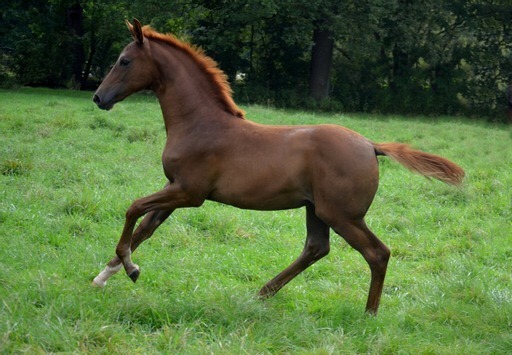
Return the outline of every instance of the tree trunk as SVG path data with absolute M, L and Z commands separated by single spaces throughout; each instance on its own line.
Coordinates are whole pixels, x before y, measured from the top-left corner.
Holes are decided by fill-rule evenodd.
M 67 15 L 67 21 L 70 31 L 74 38 L 73 39 L 74 44 L 72 48 L 74 55 L 72 68 L 74 81 L 81 86 L 82 78 L 82 72 L 83 66 L 85 59 L 85 55 L 83 46 L 82 42 L 82 38 L 84 34 L 83 23 L 83 9 L 78 1 L 68 8 Z
M 310 75 L 309 80 L 309 96 L 318 101 L 319 101 L 329 96 L 329 81 L 332 62 L 334 42 L 332 32 L 318 28 L 315 28 L 313 35 L 314 44 L 312 50 Z
M 89 89 L 88 84 L 88 79 L 91 71 L 93 59 L 96 52 L 96 38 L 93 30 L 91 37 L 91 41 L 90 48 L 87 60 L 86 61 L 86 65 L 81 77 L 80 82 L 80 90 L 85 90 Z

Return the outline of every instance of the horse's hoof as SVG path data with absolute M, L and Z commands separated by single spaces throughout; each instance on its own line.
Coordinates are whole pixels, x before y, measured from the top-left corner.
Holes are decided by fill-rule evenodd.
M 257 295 L 260 300 L 265 300 L 270 298 L 274 296 L 276 292 L 275 293 L 272 289 L 265 287 L 264 287 L 259 291 L 258 295 Z
M 138 267 L 135 269 L 128 275 L 133 282 L 135 283 L 137 280 L 140 274 L 140 270 Z
M 91 285 L 94 287 L 101 288 L 105 287 L 106 283 L 106 281 L 98 280 L 97 281 L 98 277 L 97 277 L 92 281 Z

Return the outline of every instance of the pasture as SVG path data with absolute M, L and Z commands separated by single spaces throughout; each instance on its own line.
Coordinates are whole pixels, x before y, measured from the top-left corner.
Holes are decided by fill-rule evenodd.
M 92 288 L 91 281 L 113 255 L 124 221 L 125 211 L 134 199 L 159 190 L 165 183 L 160 162 L 165 136 L 160 109 L 154 97 L 142 94 L 131 97 L 108 112 L 98 110 L 91 100 L 92 93 L 40 89 L 0 90 L 0 352 L 191 353 L 253 354 L 258 353 L 308 353 L 319 354 L 354 353 L 512 353 L 512 134 L 510 127 L 454 118 L 407 118 L 394 116 L 323 114 L 278 110 L 257 106 L 245 107 L 249 120 L 270 124 L 336 123 L 352 129 L 377 142 L 398 141 L 448 158 L 464 167 L 468 176 L 460 189 L 414 175 L 387 158 L 380 158 L 381 178 L 378 194 L 366 218 L 369 226 L 392 251 L 378 317 L 364 314 L 370 271 L 362 256 L 331 232 L 331 253 L 296 278 L 272 299 L 261 301 L 255 296 L 261 286 L 294 260 L 302 250 L 305 234 L 305 211 L 253 212 L 209 202 L 198 209 L 177 210 L 132 256 L 143 272 L 135 285 L 122 271 L 111 279 L 104 289 Z

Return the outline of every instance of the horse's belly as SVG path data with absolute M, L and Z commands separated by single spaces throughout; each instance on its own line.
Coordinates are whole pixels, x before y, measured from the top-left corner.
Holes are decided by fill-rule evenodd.
M 311 197 L 304 183 L 300 177 L 293 179 L 289 177 L 276 175 L 267 177 L 249 176 L 246 174 L 241 173 L 236 176 L 229 178 L 222 179 L 217 186 L 208 197 L 208 199 L 227 204 L 240 208 L 258 210 L 277 210 L 297 208 L 303 206 Z
M 281 210 L 298 208 L 304 206 L 308 200 L 297 196 L 284 195 L 262 196 L 254 195 L 250 197 L 238 198 L 240 197 L 234 198 L 212 195 L 207 199 L 230 205 L 239 208 L 244 209 L 268 211 L 273 210 Z

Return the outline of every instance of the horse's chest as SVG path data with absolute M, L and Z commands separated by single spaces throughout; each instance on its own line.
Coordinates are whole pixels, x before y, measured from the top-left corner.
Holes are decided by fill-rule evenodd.
M 191 174 L 194 174 L 197 169 L 205 164 L 204 161 L 207 160 L 208 153 L 197 149 L 191 149 L 190 146 L 175 145 L 167 144 L 162 154 L 162 164 L 165 175 L 171 181 L 173 181 L 179 177 L 185 178 Z

